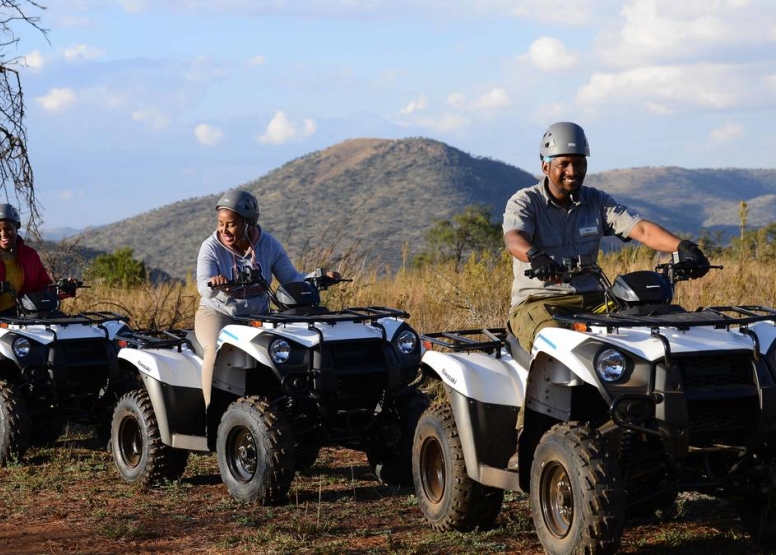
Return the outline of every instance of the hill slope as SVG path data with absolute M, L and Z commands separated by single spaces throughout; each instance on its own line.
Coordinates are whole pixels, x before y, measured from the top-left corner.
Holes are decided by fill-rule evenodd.
M 506 202 L 516 189 L 535 183 L 536 178 L 529 173 L 495 160 L 474 157 L 437 141 L 414 138 L 400 140 L 354 139 L 308 154 L 240 187 L 256 194 L 261 206 L 260 224 L 285 244 L 292 257 L 309 248 L 329 248 L 342 252 L 351 247 L 370 252 L 373 260 L 396 267 L 401 261 L 402 246 L 406 243 L 415 254 L 426 232 L 436 219 L 447 218 L 476 202 L 491 206 L 495 218 L 499 218 Z M 147 266 L 160 268 L 175 277 L 184 277 L 194 272 L 200 242 L 215 229 L 216 219 L 215 205 L 222 192 L 210 196 L 184 200 L 114 224 L 88 230 L 79 236 L 80 245 L 108 253 L 125 246 L 132 248 L 136 258 L 145 260 Z
M 418 138 L 398 140 L 353 139 L 304 156 L 240 187 L 255 193 L 261 205 L 260 225 L 283 242 L 294 258 L 311 249 L 344 252 L 349 248 L 370 253 L 370 260 L 396 268 L 401 262 L 403 245 L 408 244 L 411 256 L 420 251 L 425 233 L 435 220 L 451 217 L 473 202 L 491 206 L 494 219 L 499 221 L 506 201 L 517 189 L 535 184 L 538 178 L 520 169 L 491 159 L 472 156 L 438 141 Z M 740 200 L 745 200 L 749 207 L 748 225 L 755 228 L 773 221 L 776 213 L 776 169 L 711 169 L 691 170 L 674 167 L 658 167 L 615 170 L 587 175 L 586 184 L 610 192 L 618 201 L 672 231 L 697 236 L 702 228 L 723 230 L 727 235 L 738 233 Z M 158 268 L 180 279 L 194 273 L 197 253 L 202 240 L 215 229 L 216 215 L 214 207 L 222 191 L 209 196 L 185 200 L 106 226 L 87 230 L 78 237 L 82 246 L 107 253 L 128 245 L 150 268 Z

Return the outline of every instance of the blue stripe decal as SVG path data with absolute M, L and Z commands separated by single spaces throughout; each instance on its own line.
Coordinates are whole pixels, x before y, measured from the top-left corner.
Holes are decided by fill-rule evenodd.
M 536 338 L 542 340 L 549 345 L 552 349 L 556 350 L 557 348 L 555 344 L 554 344 L 543 336 L 544 335 L 540 335 Z
M 219 335 L 218 340 L 217 342 L 219 346 L 224 341 L 221 339 L 221 335 L 225 335 L 235 340 L 239 337 L 225 330 L 222 330 Z

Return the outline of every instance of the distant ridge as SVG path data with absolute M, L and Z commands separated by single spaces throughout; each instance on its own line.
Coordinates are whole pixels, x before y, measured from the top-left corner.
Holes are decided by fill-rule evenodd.
M 398 140 L 352 139 L 298 158 L 256 180 L 235 187 L 252 191 L 259 200 L 261 208 L 260 224 L 285 244 L 292 256 L 298 255 L 307 247 L 329 246 L 333 241 L 341 252 L 353 245 L 369 252 L 370 261 L 396 267 L 401 263 L 402 247 L 407 244 L 412 255 L 418 253 L 425 233 L 436 219 L 448 218 L 470 204 L 479 203 L 491 206 L 495 219 L 500 219 L 505 203 L 516 189 L 535 183 L 537 179 L 529 173 L 499 161 L 475 157 L 438 141 L 420 138 Z M 113 224 L 91 229 L 78 236 L 81 245 L 108 253 L 127 245 L 150 267 L 160 268 L 172 276 L 182 278 L 194 273 L 199 245 L 215 228 L 216 216 L 214 206 L 223 190 L 209 196 L 183 200 Z
M 261 206 L 260 225 L 284 243 L 294 258 L 309 249 L 328 247 L 334 243 L 340 253 L 353 245 L 369 254 L 369 262 L 385 264 L 394 269 L 402 262 L 402 249 L 406 243 L 411 257 L 422 249 L 424 235 L 436 219 L 449 218 L 471 203 L 490 205 L 494 220 L 500 221 L 506 201 L 517 189 L 536 184 L 538 177 L 497 160 L 473 156 L 438 141 L 421 138 L 399 140 L 351 139 L 293 160 L 262 177 L 239 186 L 256 194 Z M 748 227 L 758 227 L 776 220 L 776 169 L 686 169 L 675 167 L 647 167 L 588 174 L 585 185 L 601 188 L 633 210 L 675 232 L 697 237 L 703 228 L 720 230 L 728 236 L 738 232 L 740 200 L 749 203 Z M 157 268 L 173 277 L 184 278 L 194 273 L 199 245 L 215 228 L 216 216 L 214 206 L 223 191 L 216 191 L 213 195 L 183 200 L 113 224 L 87 230 L 78 236 L 81 245 L 97 251 L 112 252 L 127 245 L 150 268 Z

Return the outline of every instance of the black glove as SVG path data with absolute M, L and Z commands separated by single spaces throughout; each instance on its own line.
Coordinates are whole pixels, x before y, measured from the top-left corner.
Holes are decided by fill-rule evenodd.
M 534 277 L 544 281 L 549 281 L 559 276 L 562 270 L 558 263 L 543 251 L 533 248 L 526 253 L 529 260 Z
M 698 245 L 688 240 L 682 240 L 678 246 L 679 260 L 687 265 L 688 274 L 690 278 L 695 279 L 702 277 L 707 274 L 710 268 L 710 262 L 702 252 Z

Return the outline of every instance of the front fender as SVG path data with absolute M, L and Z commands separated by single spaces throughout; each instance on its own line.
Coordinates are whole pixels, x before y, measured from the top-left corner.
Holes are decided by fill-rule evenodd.
M 180 352 L 176 349 L 146 349 L 122 348 L 118 354 L 118 358 L 126 361 L 136 368 L 143 378 L 147 376 L 159 382 L 175 387 L 201 388 L 201 360 L 193 351 L 183 348 Z
M 524 386 L 527 376 L 527 371 L 521 367 L 508 355 L 497 358 L 491 355 L 475 352 L 452 353 L 429 350 L 423 354 L 422 364 L 434 371 L 447 386 L 464 396 L 484 403 L 519 407 L 524 397 Z
M 261 328 L 257 328 L 241 325 L 230 325 L 223 328 L 217 339 L 218 351 L 216 369 L 224 369 L 228 367 L 248 368 L 256 365 L 248 359 L 253 359 L 263 365 L 271 368 L 272 365 L 266 353 L 254 340 L 265 331 Z M 232 345 L 233 349 L 224 349 L 228 345 Z

